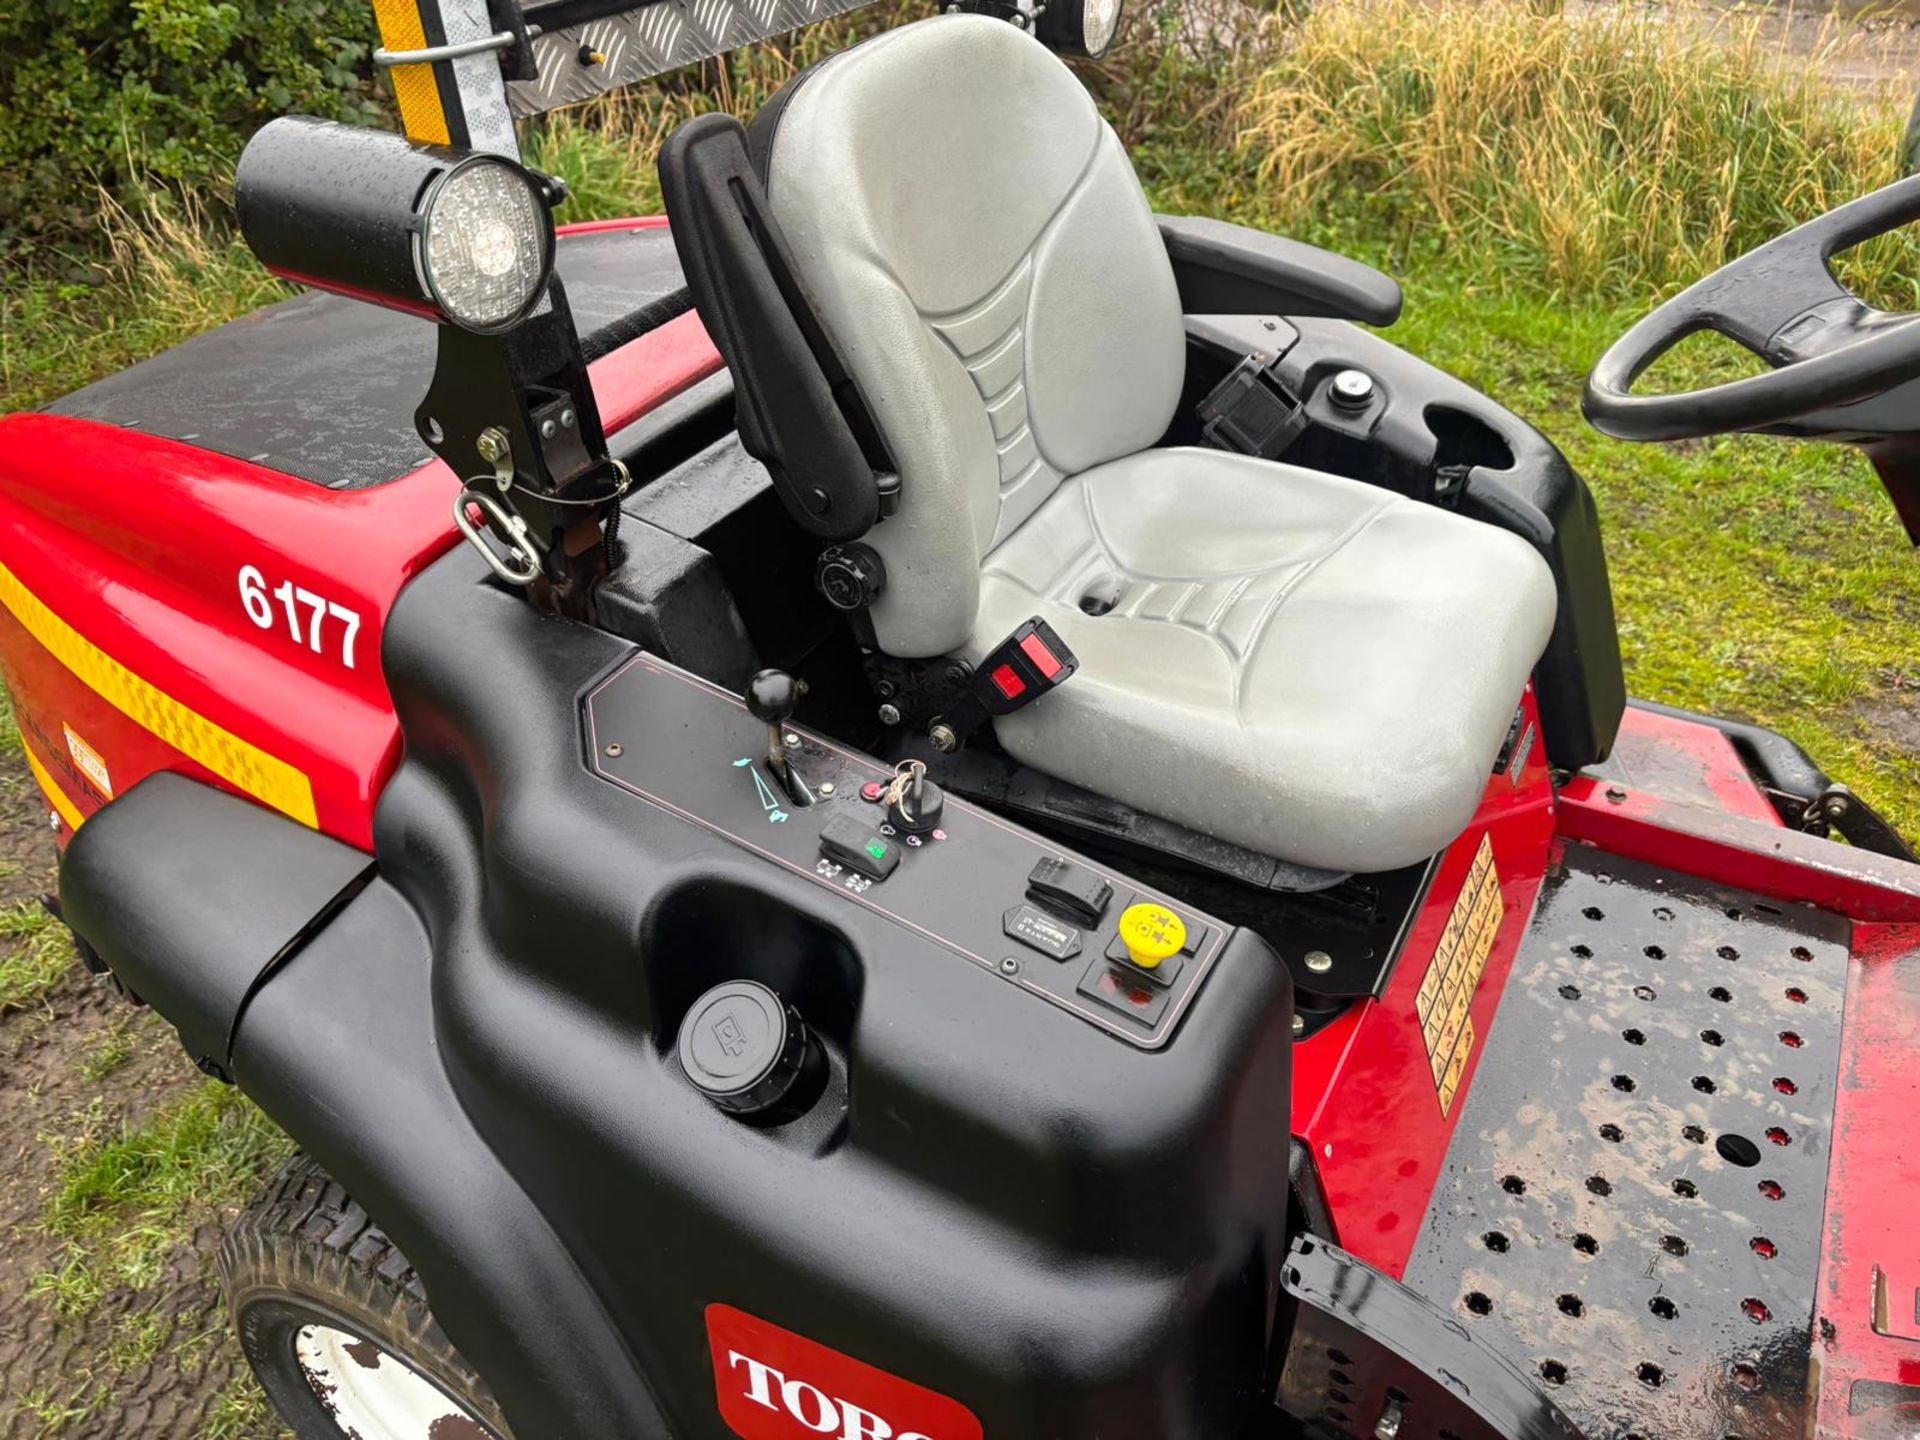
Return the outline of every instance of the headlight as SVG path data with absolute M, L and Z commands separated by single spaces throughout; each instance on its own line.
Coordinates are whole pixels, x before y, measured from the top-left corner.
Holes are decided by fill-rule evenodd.
M 510 329 L 526 317 L 546 293 L 554 252 L 554 224 L 538 179 L 504 157 L 416 145 L 398 134 L 291 116 L 266 125 L 245 148 L 236 177 L 236 202 L 243 233 L 254 252 L 269 269 L 285 278 L 488 333 Z
M 554 235 L 550 215 L 524 170 L 499 159 L 485 155 L 472 157 L 446 172 L 430 189 L 421 211 L 417 242 L 422 284 L 449 319 L 472 331 L 491 332 L 513 325 L 529 311 L 544 291 Z
M 1123 8 L 1123 0 L 1046 0 L 1037 17 L 1036 36 L 1053 50 L 1095 57 L 1102 55 L 1110 46 L 1117 32 Z

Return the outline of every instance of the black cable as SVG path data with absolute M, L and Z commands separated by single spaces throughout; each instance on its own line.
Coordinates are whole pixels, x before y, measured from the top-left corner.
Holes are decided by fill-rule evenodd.
M 583 359 L 590 363 L 693 310 L 693 301 L 689 289 L 682 287 L 648 303 L 587 335 L 582 341 Z

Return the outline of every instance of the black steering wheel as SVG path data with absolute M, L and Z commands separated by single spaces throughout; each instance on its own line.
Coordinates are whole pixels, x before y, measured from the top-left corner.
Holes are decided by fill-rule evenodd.
M 1920 177 L 1915 175 L 1851 202 L 1763 245 L 1686 289 L 1639 322 L 1607 351 L 1590 375 L 1583 398 L 1584 413 L 1597 430 L 1618 438 L 1643 441 L 1695 438 L 1741 430 L 1799 435 L 1844 434 L 1853 439 L 1887 432 L 1889 419 L 1901 431 L 1920 429 L 1920 416 L 1903 404 L 1901 416 L 1821 414 L 1874 397 L 1920 374 L 1920 315 L 1885 312 L 1862 302 L 1834 277 L 1829 262 L 1836 253 L 1920 219 Z M 1638 376 L 1682 339 L 1707 329 L 1739 342 L 1774 367 L 1772 372 L 1684 393 L 1640 396 L 1629 393 Z

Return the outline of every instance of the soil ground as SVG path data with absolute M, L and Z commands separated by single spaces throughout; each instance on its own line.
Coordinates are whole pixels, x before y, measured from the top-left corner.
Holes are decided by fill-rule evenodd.
M 168 1217 L 173 1232 L 159 1251 L 157 1272 L 140 1284 L 109 1284 L 102 1293 L 65 1294 L 52 1282 L 73 1268 L 73 1242 L 44 1224 L 50 1198 L 61 1188 L 72 1159 L 141 1129 L 209 1084 L 190 1064 L 167 1026 L 97 983 L 75 962 L 49 990 L 0 1015 L 0 1339 L 0 1440 L 37 1440 L 44 1436 L 156 1440 L 266 1440 L 283 1432 L 270 1422 L 227 1326 L 211 1266 L 232 1207 L 184 1206 Z M 52 889 L 55 852 L 37 788 L 16 754 L 0 774 L 0 906 L 36 900 Z
M 1890 83 L 1920 88 L 1920 0 L 1876 0 L 1872 3 L 1821 4 L 1801 2 L 1769 4 L 1768 29 L 1778 35 L 1784 57 L 1819 57 L 1827 75 L 1839 83 L 1863 86 Z M 1734 7 L 1709 1 L 1693 10 L 1701 23 L 1712 25 L 1717 12 Z M 1610 7 L 1614 0 L 1577 0 L 1576 11 L 1591 12 Z M 1681 13 L 1689 7 L 1675 6 L 1672 13 Z

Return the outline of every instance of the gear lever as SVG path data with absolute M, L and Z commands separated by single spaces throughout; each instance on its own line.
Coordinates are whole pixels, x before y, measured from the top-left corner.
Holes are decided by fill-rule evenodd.
M 806 690 L 805 682 L 782 670 L 770 668 L 757 672 L 749 681 L 745 698 L 749 713 L 767 726 L 767 765 L 770 772 L 797 804 L 806 805 L 813 801 L 804 784 L 798 783 L 793 773 L 786 746 L 785 727 Z

